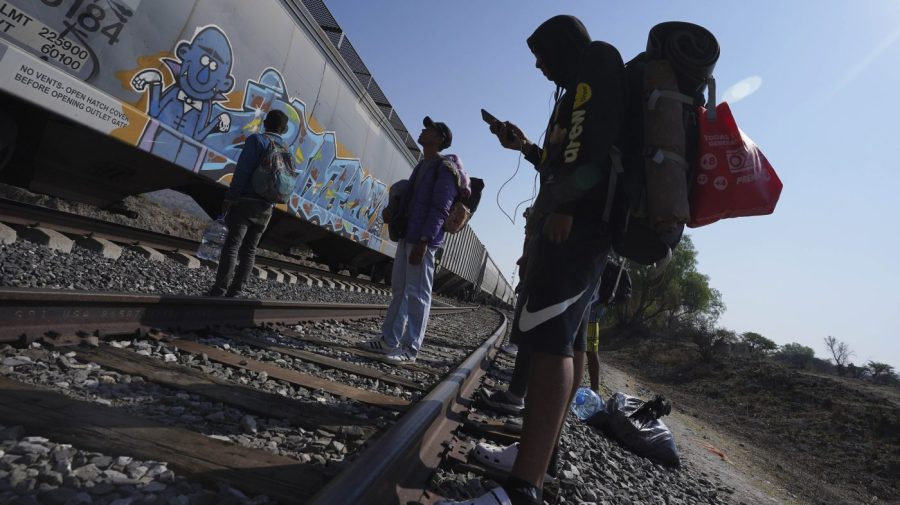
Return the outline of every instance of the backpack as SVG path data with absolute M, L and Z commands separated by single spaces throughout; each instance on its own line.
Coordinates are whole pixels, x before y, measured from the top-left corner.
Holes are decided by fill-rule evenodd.
M 483 179 L 477 178 L 470 178 L 464 169 L 461 160 L 455 155 L 443 155 L 443 164 L 456 176 L 458 192 L 450 209 L 449 214 L 444 223 L 443 228 L 446 233 L 454 234 L 462 230 L 468 223 L 479 205 L 484 185 Z M 439 172 L 435 171 L 435 182 Z
M 407 179 L 403 179 L 393 184 L 389 190 L 388 203 L 382 212 L 382 219 L 388 226 L 388 234 L 391 241 L 397 242 L 405 236 L 406 229 L 408 222 L 405 212 L 405 206 L 408 193 L 411 189 L 411 182 Z M 384 216 L 391 216 L 390 221 Z
M 626 63 L 625 74 L 628 97 L 622 138 L 611 152 L 612 164 L 604 220 L 610 225 L 613 252 L 641 265 L 663 264 L 671 258 L 672 252 L 680 241 L 686 223 L 690 220 L 689 187 L 698 141 L 697 109 L 704 104 L 703 90 L 709 87 L 709 103 L 715 103 L 715 88 L 712 71 L 719 57 L 719 47 L 714 35 L 698 25 L 681 22 L 667 22 L 654 26 L 649 33 L 647 50 Z
M 293 157 L 278 135 L 265 133 L 270 142 L 261 161 L 253 173 L 251 179 L 252 188 L 260 196 L 271 203 L 280 204 L 287 203 L 295 187 L 297 176 L 293 162 Z

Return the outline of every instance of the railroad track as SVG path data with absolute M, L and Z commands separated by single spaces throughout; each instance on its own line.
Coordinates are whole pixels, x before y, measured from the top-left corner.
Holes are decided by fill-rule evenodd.
M 507 319 L 500 312 L 474 307 L 433 308 L 429 332 L 417 363 L 386 363 L 382 356 L 359 349 L 354 345 L 376 333 L 386 307 L 344 304 L 310 304 L 173 297 L 71 293 L 42 290 L 2 289 L 0 295 L 0 342 L 16 342 L 16 348 L 0 344 L 0 428 L 23 425 L 28 436 L 5 452 L 15 455 L 41 444 L 63 444 L 100 454 L 89 461 L 117 461 L 97 470 L 102 485 L 142 489 L 154 482 L 154 489 L 188 489 L 187 484 L 174 485 L 171 475 L 162 480 L 133 476 L 131 466 L 137 460 L 155 462 L 156 477 L 166 474 L 159 461 L 191 481 L 224 483 L 249 495 L 265 495 L 280 503 L 343 504 L 428 502 L 428 479 L 447 456 L 453 431 L 466 420 L 465 398 L 471 397 L 506 333 Z M 68 475 L 94 472 L 85 458 Z
M 158 251 L 168 254 L 174 259 L 188 266 L 199 266 L 202 262 L 193 256 L 200 246 L 200 242 L 92 218 L 36 205 L 0 198 L 0 223 L 4 223 L 28 232 L 40 229 L 48 229 L 75 238 L 100 239 L 125 246 L 138 247 L 148 254 Z M 289 283 L 304 283 L 311 286 L 327 287 L 359 292 L 389 294 L 386 286 L 362 279 L 336 274 L 326 270 L 314 268 L 298 263 L 257 255 L 255 272 L 257 276 Z
M 29 341 L 42 337 L 53 337 L 65 334 L 121 334 L 152 329 L 194 330 L 216 325 L 253 325 L 289 321 L 308 321 L 328 319 L 350 319 L 386 315 L 387 305 L 377 305 L 328 303 L 306 303 L 241 299 L 230 299 L 169 295 L 140 295 L 113 293 L 102 294 L 73 291 L 13 288 L 0 288 L 0 342 L 21 340 Z M 432 307 L 432 313 L 439 315 L 471 311 L 472 307 Z

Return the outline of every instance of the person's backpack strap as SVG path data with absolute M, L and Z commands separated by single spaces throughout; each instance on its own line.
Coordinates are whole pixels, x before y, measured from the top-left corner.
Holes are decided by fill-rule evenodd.
M 605 223 L 609 224 L 614 201 L 616 193 L 618 178 L 624 171 L 622 160 L 622 153 L 616 146 L 612 146 L 610 150 L 611 166 L 606 200 L 602 218 Z
M 649 110 L 655 110 L 657 102 L 660 98 L 664 98 L 681 102 L 685 104 L 693 106 L 696 105 L 694 98 L 685 94 L 676 91 L 655 89 L 649 94 L 647 101 L 647 106 Z
M 611 305 L 617 298 L 619 285 L 622 278 L 622 275 L 625 270 L 627 260 L 623 258 L 621 263 L 619 266 L 619 270 L 616 277 L 616 280 L 613 286 L 609 300 L 606 301 L 607 305 Z
M 707 115 L 710 121 L 714 121 L 717 119 L 716 108 L 716 84 L 714 76 L 709 76 L 706 81 L 708 93 L 708 99 L 706 105 L 707 111 Z

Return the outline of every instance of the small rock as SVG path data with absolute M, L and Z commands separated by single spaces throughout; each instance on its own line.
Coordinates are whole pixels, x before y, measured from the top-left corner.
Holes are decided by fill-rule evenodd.
M 21 455 L 30 454 L 35 454 L 41 456 L 48 454 L 51 450 L 45 446 L 29 442 L 22 440 L 8 452 L 11 454 L 17 454 Z
M 225 420 L 225 415 L 223 411 L 218 411 L 213 413 L 206 416 L 205 419 L 211 422 L 224 422 Z
M 99 469 L 105 469 L 109 467 L 113 462 L 113 458 L 109 456 L 98 456 L 93 458 L 89 461 Z
M 95 465 L 91 464 L 87 464 L 73 470 L 72 474 L 79 479 L 83 481 L 93 481 L 97 479 L 100 475 L 100 471 Z
M 159 493 L 166 490 L 167 488 L 166 484 L 158 481 L 153 481 L 142 488 L 141 491 L 147 493 Z
M 257 424 L 254 418 L 250 415 L 246 415 L 241 418 L 239 425 L 243 433 L 253 434 L 257 433 L 258 429 Z
M 32 360 L 27 357 L 24 356 L 20 357 L 10 357 L 4 358 L 0 360 L 0 364 L 11 367 L 15 367 L 25 365 L 29 365 L 33 364 Z

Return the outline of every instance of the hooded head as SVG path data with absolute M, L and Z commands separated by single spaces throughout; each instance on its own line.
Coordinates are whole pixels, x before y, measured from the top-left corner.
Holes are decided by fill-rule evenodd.
M 547 78 L 564 88 L 569 88 L 575 84 L 578 61 L 584 47 L 591 42 L 590 35 L 581 21 L 573 16 L 561 15 L 550 18 L 541 24 L 527 40 L 528 46 L 539 60 L 546 72 Z

